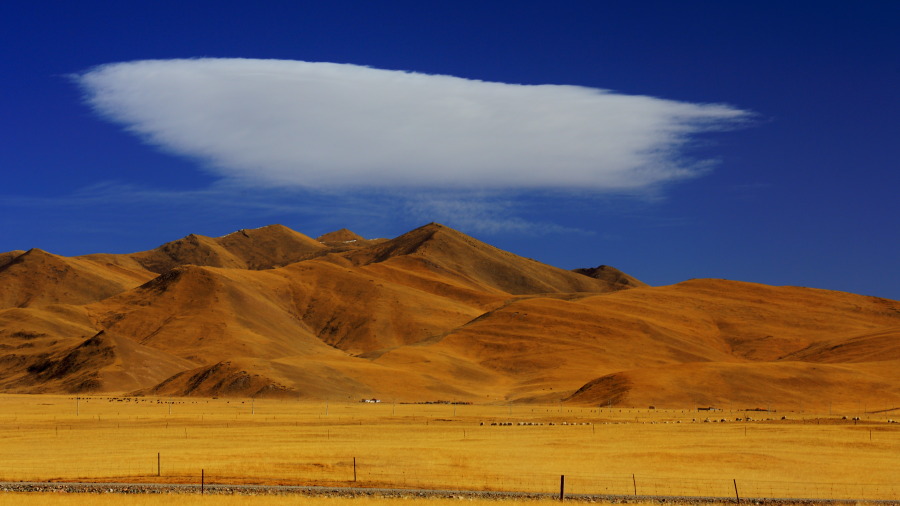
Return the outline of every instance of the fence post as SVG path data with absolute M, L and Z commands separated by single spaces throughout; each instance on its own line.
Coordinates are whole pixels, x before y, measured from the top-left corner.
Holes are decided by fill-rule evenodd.
M 560 479 L 560 487 L 559 500 L 562 501 L 564 500 L 564 496 L 565 492 L 564 493 L 565 483 L 565 476 L 561 474 Z
M 157 458 L 157 475 L 158 477 L 161 476 L 160 456 L 160 454 L 158 451 Z
M 632 475 L 633 481 L 634 495 L 637 496 L 636 483 L 635 475 L 633 473 Z
M 356 482 L 357 480 L 357 470 L 356 457 L 353 457 L 353 481 Z
M 205 487 L 205 470 L 201 468 L 201 496 L 204 495 Z
M 736 502 L 739 503 L 740 501 L 738 493 L 738 489 L 736 483 L 736 479 L 733 479 L 734 486 L 736 498 Z

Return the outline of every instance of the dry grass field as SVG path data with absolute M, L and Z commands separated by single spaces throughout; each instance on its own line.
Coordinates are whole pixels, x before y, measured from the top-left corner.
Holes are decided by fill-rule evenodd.
M 158 482 L 199 483 L 202 471 L 206 483 L 238 483 L 558 492 L 560 475 L 566 475 L 566 494 L 671 495 L 733 497 L 735 481 L 742 497 L 785 497 L 900 500 L 900 424 L 887 423 L 895 414 L 825 414 L 673 410 L 593 409 L 564 406 L 322 403 L 270 400 L 134 398 L 0 395 L 0 480 Z M 754 421 L 734 421 L 749 415 Z

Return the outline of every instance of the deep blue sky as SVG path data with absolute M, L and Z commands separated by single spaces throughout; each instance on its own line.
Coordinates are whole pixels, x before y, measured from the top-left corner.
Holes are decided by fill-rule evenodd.
M 245 202 L 215 198 L 216 176 L 197 161 L 165 153 L 94 114 L 70 76 L 100 64 L 147 59 L 234 57 L 333 62 L 519 84 L 570 84 L 695 103 L 722 103 L 756 114 L 743 128 L 697 136 L 688 155 L 718 161 L 706 175 L 665 185 L 652 194 L 629 195 L 601 192 L 487 195 L 484 199 L 501 199 L 507 218 L 540 226 L 504 230 L 479 227 L 441 215 L 433 218 L 503 249 L 565 268 L 611 264 L 655 286 L 704 277 L 822 288 L 900 299 L 900 121 L 900 2 L 454 2 L 97 2 L 1 2 L 0 15 L 0 251 L 38 247 L 61 255 L 145 250 L 191 233 L 217 235 L 279 222 L 313 237 L 344 226 L 368 237 L 392 237 L 432 220 L 405 207 L 391 205 L 391 196 L 285 193 L 247 189 Z

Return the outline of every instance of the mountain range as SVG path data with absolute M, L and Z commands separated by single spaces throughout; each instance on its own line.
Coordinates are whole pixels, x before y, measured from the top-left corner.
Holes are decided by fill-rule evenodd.
M 64 257 L 36 249 L 0 253 L 0 391 L 11 393 L 123 393 L 132 395 L 266 397 L 337 400 L 376 398 L 392 402 L 565 403 L 584 405 L 691 408 L 699 406 L 729 406 L 735 409 L 820 409 L 889 410 L 900 406 L 900 301 L 811 288 L 783 287 L 717 279 L 696 279 L 654 288 L 610 266 L 564 270 L 504 251 L 434 222 L 392 239 L 367 240 L 345 228 L 314 239 L 278 224 L 215 238 L 193 234 L 145 252 Z

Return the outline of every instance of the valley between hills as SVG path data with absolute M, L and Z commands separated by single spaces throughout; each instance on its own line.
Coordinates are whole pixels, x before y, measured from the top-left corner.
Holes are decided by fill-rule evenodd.
M 144 252 L 63 257 L 37 249 L 0 253 L 0 392 L 221 397 L 258 397 L 354 401 L 375 397 L 389 402 L 568 403 L 572 405 L 677 408 L 715 406 L 741 409 L 889 411 L 900 408 L 900 301 L 840 292 L 712 279 L 696 279 L 654 288 L 610 266 L 567 271 L 504 251 L 434 222 L 392 239 L 367 240 L 345 229 L 313 239 L 279 224 L 214 238 L 193 234 Z

